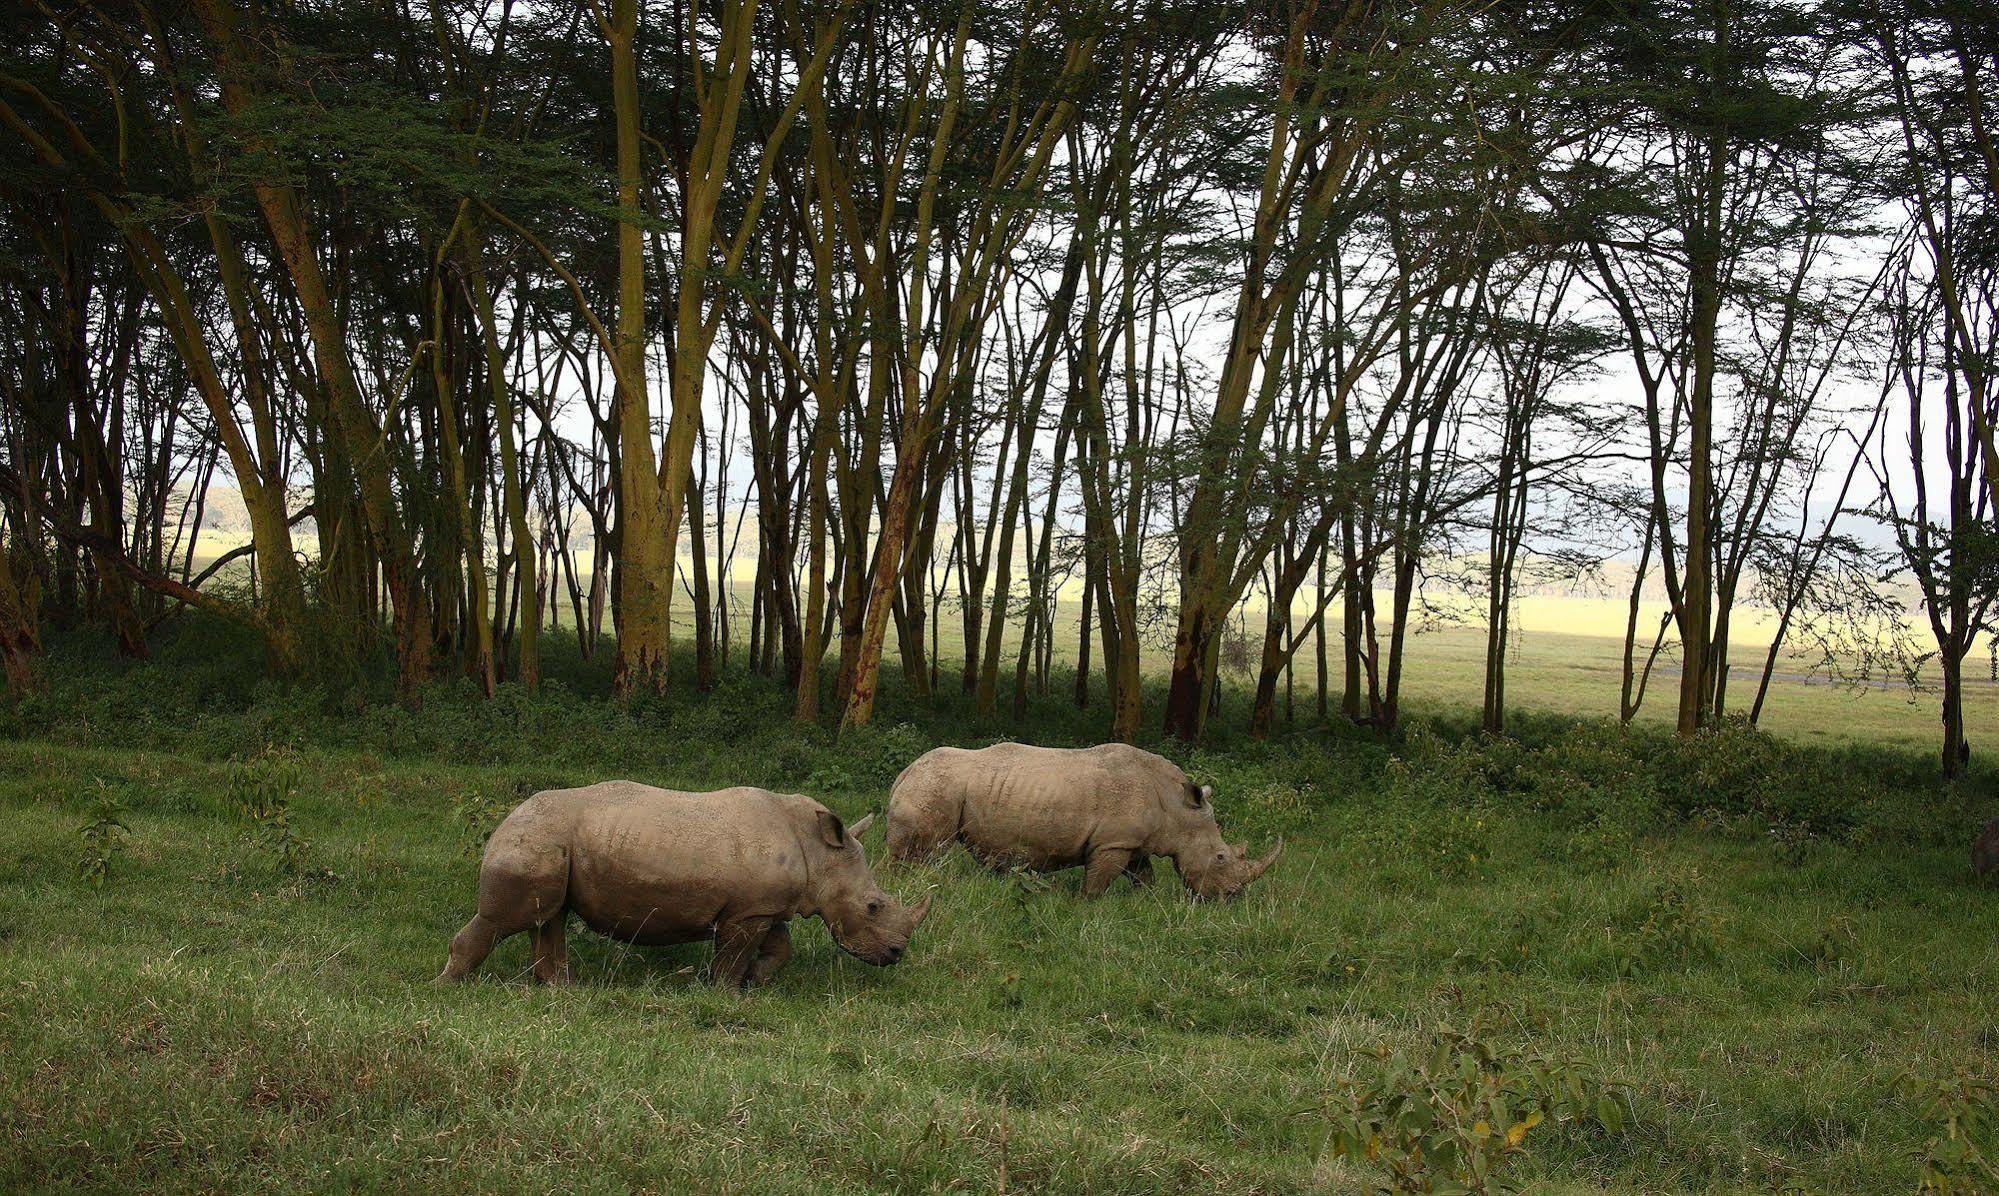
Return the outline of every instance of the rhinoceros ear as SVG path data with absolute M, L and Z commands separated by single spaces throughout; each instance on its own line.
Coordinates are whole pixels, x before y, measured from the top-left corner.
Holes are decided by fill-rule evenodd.
M 1197 787 L 1188 781 L 1183 791 L 1188 809 L 1199 810 L 1211 800 L 1213 793 L 1212 787 L 1204 785 Z
M 837 849 L 844 848 L 848 841 L 846 829 L 841 819 L 830 811 L 822 809 L 817 813 L 818 826 L 822 840 L 827 846 Z

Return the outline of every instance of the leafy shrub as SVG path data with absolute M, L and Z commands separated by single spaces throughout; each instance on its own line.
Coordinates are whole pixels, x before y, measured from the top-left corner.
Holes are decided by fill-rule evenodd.
M 281 872 L 296 877 L 304 871 L 310 842 L 295 833 L 291 821 L 291 800 L 297 789 L 299 770 L 296 758 L 287 752 L 270 752 L 259 758 L 235 763 L 229 772 L 228 799 L 241 816 L 251 823 L 256 842 L 274 856 Z
M 1988 1081 L 1962 1075 L 1947 1081 L 1926 1081 L 1906 1074 L 1896 1080 L 1896 1087 L 1905 1097 L 1917 1101 L 1922 1119 L 1934 1128 L 1917 1152 L 1918 1192 L 1938 1196 L 1979 1196 L 1999 1190 L 1999 1099 L 1999 1089 Z
M 115 791 L 100 778 L 95 780 L 95 795 L 89 809 L 87 819 L 76 829 L 83 847 L 79 860 L 79 875 L 94 889 L 100 889 L 108 877 L 112 860 L 123 852 L 130 833 L 126 820 L 127 810 Z
M 1629 821 L 1607 811 L 1598 811 L 1585 823 L 1567 835 L 1561 843 L 1560 854 L 1563 859 L 1585 871 L 1599 873 L 1613 871 L 1632 859 L 1638 852 L 1637 837 Z
M 808 795 L 850 792 L 860 787 L 852 775 L 838 763 L 829 761 L 812 770 L 804 779 L 801 786 Z
M 1491 1044 L 1471 1032 L 1439 1029 L 1426 1053 L 1390 1053 L 1385 1046 L 1376 1053 L 1384 1069 L 1378 1079 L 1353 1083 L 1321 1108 L 1332 1118 L 1331 1148 L 1336 1156 L 1374 1171 L 1373 1191 L 1396 1193 L 1504 1193 L 1524 1190 L 1527 1181 L 1518 1173 L 1528 1156 L 1528 1137 L 1539 1127 L 1593 1121 L 1609 1132 L 1618 1133 L 1626 1121 L 1628 1098 L 1585 1065 Z
M 886 791 L 908 765 L 935 744 L 918 729 L 907 722 L 887 726 L 872 725 L 843 731 L 837 746 L 837 763 L 851 779 L 851 784 L 839 788 Z
M 1392 880 L 1399 870 L 1411 870 L 1430 877 L 1464 879 L 1478 876 L 1491 857 L 1492 819 L 1484 802 L 1435 804 L 1414 799 L 1394 800 L 1392 786 L 1390 800 L 1363 810 L 1349 838 L 1371 862 L 1385 869 Z
M 1806 951 L 1806 957 L 1814 965 L 1822 969 L 1841 969 L 1852 960 L 1859 945 L 1859 937 L 1850 917 L 1842 913 L 1835 913 L 1829 917 Z
M 1616 962 L 1618 974 L 1629 977 L 1655 971 L 1669 964 L 1681 965 L 1714 956 L 1720 944 L 1724 920 L 1705 906 L 1697 895 L 1700 877 L 1696 871 L 1683 878 L 1669 878 L 1653 887 L 1642 910 L 1643 918 L 1636 930 L 1617 944 Z
M 465 856 L 474 859 L 481 858 L 492 834 L 518 803 L 500 799 L 480 791 L 473 790 L 461 793 L 451 801 L 452 816 L 466 834 Z

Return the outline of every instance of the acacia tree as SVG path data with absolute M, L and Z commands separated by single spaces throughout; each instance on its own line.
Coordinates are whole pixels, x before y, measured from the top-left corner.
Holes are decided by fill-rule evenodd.
M 1947 780 L 1961 775 L 1969 758 L 1963 707 L 1962 663 L 1999 600 L 1999 463 L 1994 460 L 1992 363 L 1999 340 L 1999 263 L 1990 252 L 1992 231 L 1999 223 L 1999 155 L 1994 152 L 1984 76 L 1998 47 L 1989 22 L 1949 4 L 1860 16 L 1870 60 L 1885 68 L 1895 122 L 1889 134 L 1896 164 L 1885 191 L 1906 213 L 1902 239 L 1889 261 L 1882 313 L 1890 349 L 1887 382 L 1905 401 L 1906 486 L 1888 476 L 1888 428 L 1883 426 L 1875 512 L 1893 528 L 1903 563 L 1916 581 L 1934 642 L 1942 692 L 1942 773 Z
M 1017 718 L 1073 644 L 1077 701 L 1105 692 L 1110 735 L 1141 734 L 1145 657 L 1170 641 L 1166 730 L 1192 738 L 1221 701 L 1222 632 L 1263 602 L 1249 729 L 1265 735 L 1291 710 L 1297 654 L 1311 643 L 1322 709 L 1343 671 L 1345 714 L 1389 728 L 1437 579 L 1478 573 L 1487 629 L 1485 723 L 1502 729 L 1514 593 L 1574 518 L 1638 514 L 1623 716 L 1631 717 L 1674 625 L 1686 650 L 1680 697 L 1695 726 L 1738 704 L 1726 682 L 1743 596 L 1768 597 L 1785 635 L 1808 635 L 1864 556 L 1813 504 L 1851 489 L 1850 416 L 1832 401 L 1870 306 L 1862 213 L 1901 210 L 1910 375 L 1930 398 L 1921 451 L 1991 489 L 1989 25 L 1947 3 L 1849 13 L 1839 42 L 1814 8 L 1785 4 L 1481 8 L 1451 3 L 885 5 L 866 0 L 690 5 L 469 0 L 395 7 L 141 2 L 36 15 L 8 27 L 0 73 L 0 136 L 23 152 L 0 178 L 0 495 L 10 548 L 0 586 L 0 650 L 15 688 L 32 685 L 43 625 L 108 627 L 132 653 L 183 604 L 261 627 L 277 674 L 309 670 L 318 644 L 359 639 L 369 668 L 385 622 L 406 697 L 439 665 L 491 691 L 539 675 L 543 627 L 568 622 L 589 654 L 611 620 L 622 692 L 664 687 L 677 583 L 693 592 L 694 689 L 733 666 L 787 678 L 800 719 L 821 718 L 825 677 L 847 725 L 871 718 L 886 650 L 919 702 L 952 665 L 980 716 L 997 720 L 1009 663 Z M 1565 385 L 1598 346 L 1570 320 L 1586 287 L 1611 313 L 1636 383 L 1606 373 L 1590 396 Z M 217 556 L 200 524 L 229 488 L 243 496 L 251 543 Z M 1640 587 L 1663 570 L 1671 609 L 1647 656 Z M 1935 405 L 1952 385 L 1969 453 L 1950 461 Z M 1919 549 L 1917 495 L 1898 489 L 1894 514 Z M 732 563 L 756 544 L 748 601 L 731 591 Z M 1610 484 L 1631 457 L 1646 465 L 1635 502 Z M 1871 77 L 1878 109 L 1835 103 Z M 1952 524 L 1938 483 L 1927 524 Z
M 1683 653 L 1677 725 L 1687 735 L 1714 719 L 1725 688 L 1727 626 L 1740 566 L 1763 531 L 1777 480 L 1798 463 L 1791 449 L 1812 411 L 1812 387 L 1795 385 L 1794 334 L 1803 321 L 1787 314 L 1802 297 L 1771 277 L 1807 277 L 1814 239 L 1841 230 L 1830 197 L 1850 198 L 1851 188 L 1819 188 L 1818 181 L 1845 168 L 1827 142 L 1849 114 L 1837 102 L 1833 46 L 1818 34 L 1812 10 L 1786 4 L 1714 5 L 1702 0 L 1633 17 L 1620 57 L 1634 79 L 1622 128 L 1606 157 L 1615 184 L 1596 194 L 1599 204 L 1580 214 L 1593 266 L 1588 279 L 1617 315 L 1641 390 L 1652 496 L 1651 529 Z M 1789 328 L 1756 344 L 1742 319 L 1745 309 L 1774 312 Z

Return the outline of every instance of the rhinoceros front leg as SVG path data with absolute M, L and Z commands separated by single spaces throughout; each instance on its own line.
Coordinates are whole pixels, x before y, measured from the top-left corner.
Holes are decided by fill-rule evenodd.
M 553 985 L 565 985 L 570 981 L 569 961 L 566 945 L 566 911 L 559 912 L 531 930 L 534 974 L 542 983 Z
M 1112 881 L 1123 873 L 1131 861 L 1133 853 L 1130 849 L 1098 848 L 1092 851 L 1087 864 L 1083 890 L 1083 895 L 1088 898 L 1100 897 L 1107 891 Z
M 757 955 L 751 964 L 746 979 L 746 987 L 755 987 L 767 982 L 791 958 L 792 948 L 787 920 L 777 920 L 766 933 Z
M 1142 853 L 1134 853 L 1132 860 L 1124 869 L 1124 873 L 1131 881 L 1135 889 L 1149 886 L 1153 879 L 1153 868 L 1150 855 Z
M 743 987 L 775 919 L 767 916 L 736 919 L 719 924 L 716 929 L 716 951 L 710 973 L 710 983 L 719 988 L 738 989 Z

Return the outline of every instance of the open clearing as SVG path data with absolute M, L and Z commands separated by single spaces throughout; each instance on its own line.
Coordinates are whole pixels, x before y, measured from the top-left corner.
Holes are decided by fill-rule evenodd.
M 1623 1090 L 1630 1117 L 1613 1133 L 1589 1119 L 1537 1127 L 1503 1166 L 1539 1191 L 1910 1191 L 1943 1114 L 1898 1078 L 1990 1077 L 1999 1017 L 1998 890 L 1972 883 L 1964 859 L 1971 827 L 1995 811 L 1989 769 L 1952 794 L 1929 785 L 1931 714 L 1898 695 L 1780 682 L 1769 721 L 1811 745 L 1794 750 L 1737 733 L 1685 750 L 1652 733 L 1529 714 L 1518 745 L 1480 745 L 1441 707 L 1393 745 L 1362 734 L 1299 729 L 1263 746 L 1224 737 L 1184 761 L 1216 786 L 1224 829 L 1257 845 L 1286 833 L 1286 859 L 1241 902 L 1193 907 L 1173 880 L 1083 903 L 1077 872 L 1047 881 L 982 873 L 963 857 L 882 872 L 892 892 L 938 891 L 936 910 L 901 967 L 878 971 L 838 954 L 817 922 L 799 927 L 797 956 L 772 987 L 736 998 L 700 985 L 707 947 L 641 951 L 573 933 L 576 986 L 555 992 L 528 984 L 525 938 L 504 945 L 474 985 L 432 989 L 447 939 L 471 909 L 480 833 L 530 790 L 617 776 L 689 788 L 748 782 L 815 793 L 849 816 L 880 805 L 898 768 L 934 742 L 1093 740 L 1101 714 L 1044 703 L 1028 729 L 886 703 L 882 726 L 843 739 L 788 723 L 784 694 L 738 677 L 710 699 L 621 709 L 591 698 L 595 668 L 567 657 L 548 696 L 482 701 L 439 687 L 420 712 L 285 693 L 251 682 L 255 666 L 190 634 L 158 666 L 108 678 L 103 659 L 55 660 L 52 696 L 11 715 L 0 753 L 0 1189 L 243 1190 L 247 1189 L 1218 1192 L 1354 1191 L 1372 1177 L 1327 1149 L 1350 1086 L 1383 1073 L 1377 1050 L 1424 1049 L 1440 1026 L 1561 1061 Z M 1524 704 L 1601 709 L 1595 664 L 1616 645 L 1535 637 L 1513 677 Z M 78 871 L 93 851 L 78 830 L 109 799 L 131 830 L 96 889 Z M 1450 634 L 1423 639 L 1413 695 L 1465 691 Z M 238 807 L 254 791 L 284 796 L 284 819 L 255 821 Z M 1972 743 L 1999 729 L 1987 688 Z

